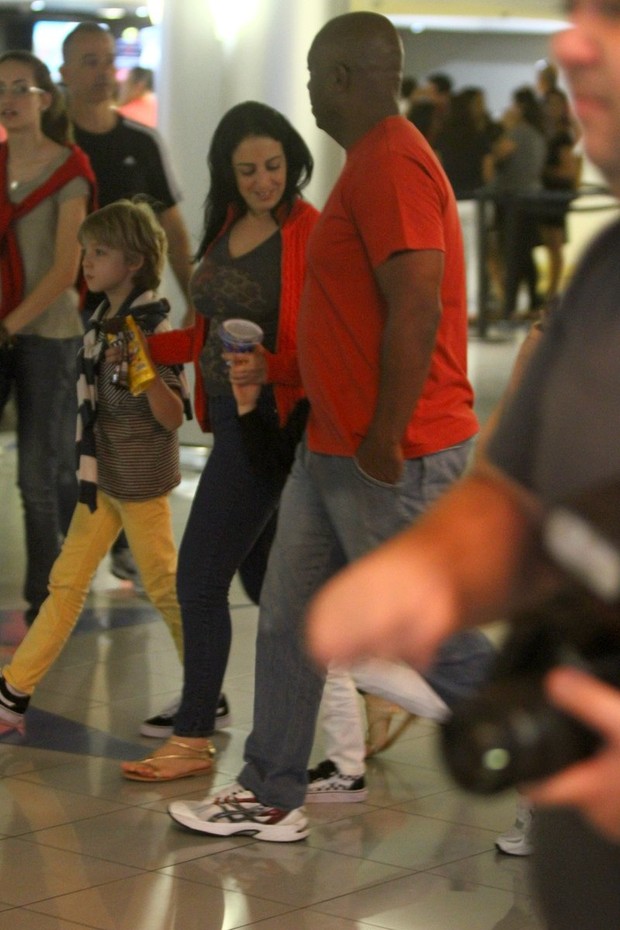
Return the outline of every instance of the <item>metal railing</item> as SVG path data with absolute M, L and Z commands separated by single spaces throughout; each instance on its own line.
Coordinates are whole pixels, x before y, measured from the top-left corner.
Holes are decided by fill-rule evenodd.
M 489 234 L 494 225 L 492 212 L 496 206 L 510 204 L 512 209 L 535 215 L 540 221 L 544 222 L 545 211 L 551 216 L 558 216 L 558 209 L 576 213 L 588 213 L 620 209 L 620 204 L 607 188 L 593 184 L 584 184 L 576 191 L 543 191 L 521 195 L 506 195 L 487 189 L 481 189 L 475 192 L 474 198 L 477 204 L 477 249 L 478 259 L 477 276 L 478 310 L 476 324 L 477 334 L 481 337 L 485 337 L 491 320 L 492 311 L 490 305 L 488 262 L 489 250 L 488 246 Z

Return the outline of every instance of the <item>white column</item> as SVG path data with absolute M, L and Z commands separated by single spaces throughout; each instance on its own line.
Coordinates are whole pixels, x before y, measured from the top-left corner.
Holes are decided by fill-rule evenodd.
M 223 114 L 234 104 L 250 99 L 267 103 L 285 114 L 305 138 L 316 160 L 315 179 L 308 191 L 309 199 L 321 206 L 342 163 L 341 151 L 314 124 L 308 99 L 306 57 L 312 38 L 326 21 L 348 9 L 348 0 L 253 0 L 174 0 L 164 0 L 162 30 L 162 64 L 158 83 L 160 100 L 160 129 L 169 146 L 177 174 L 184 192 L 184 211 L 191 233 L 198 239 L 202 221 L 202 207 L 208 184 L 206 156 L 212 132 Z M 242 18 L 224 39 L 216 34 L 217 22 L 212 5 L 219 2 L 219 16 L 229 8 L 230 13 L 254 6 L 254 13 L 244 23 Z

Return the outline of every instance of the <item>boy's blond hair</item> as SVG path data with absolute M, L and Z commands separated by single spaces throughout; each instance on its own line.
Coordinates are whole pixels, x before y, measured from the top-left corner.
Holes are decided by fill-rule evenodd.
M 83 247 L 87 241 L 92 241 L 100 245 L 121 250 L 129 263 L 143 258 L 142 264 L 133 277 L 135 286 L 145 290 L 156 290 L 161 282 L 167 251 L 167 237 L 151 207 L 143 201 L 134 201 L 124 199 L 112 203 L 88 215 L 79 229 L 78 240 Z

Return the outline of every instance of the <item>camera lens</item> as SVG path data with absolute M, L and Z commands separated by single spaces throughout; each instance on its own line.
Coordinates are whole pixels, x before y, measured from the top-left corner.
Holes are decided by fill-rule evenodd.
M 442 728 L 442 750 L 448 768 L 459 785 L 467 790 L 481 794 L 491 794 L 519 784 L 547 776 L 586 756 L 591 755 L 600 744 L 600 737 L 574 719 L 554 708 L 546 700 L 540 678 L 526 676 L 518 679 L 508 678 L 487 687 L 481 693 L 457 706 L 451 718 Z

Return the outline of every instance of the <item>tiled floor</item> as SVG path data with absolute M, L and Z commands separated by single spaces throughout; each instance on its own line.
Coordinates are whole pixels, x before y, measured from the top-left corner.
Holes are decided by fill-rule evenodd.
M 180 671 L 167 631 L 145 600 L 112 578 L 105 565 L 98 575 L 88 608 L 59 661 L 38 689 L 28 716 L 26 736 L 5 736 L 0 743 L 0 930 L 85 930 L 230 930 L 241 927 L 265 930 L 352 930 L 357 927 L 390 930 L 539 930 L 527 883 L 527 861 L 499 856 L 494 850 L 494 836 L 513 822 L 514 797 L 477 801 L 454 789 L 438 760 L 433 725 L 418 721 L 396 745 L 369 765 L 370 796 L 365 804 L 312 805 L 310 839 L 297 844 L 268 844 L 245 839 L 217 840 L 183 830 L 170 820 L 165 809 L 172 798 L 201 796 L 235 778 L 251 717 L 254 638 L 257 612 L 235 586 L 233 591 L 234 643 L 225 686 L 233 711 L 233 727 L 215 736 L 218 752 L 215 775 L 156 786 L 123 781 L 117 761 L 146 755 L 155 743 L 137 736 L 138 721 L 163 705 L 179 691 Z M 15 458 L 11 433 L 0 434 L 1 535 L 0 654 L 7 657 L 24 633 L 19 593 L 23 563 L 20 506 L 14 483 Z M 478 408 L 485 417 L 507 376 L 517 342 L 471 342 L 471 373 L 478 390 Z M 190 455 L 184 483 L 174 496 L 175 529 L 180 536 L 197 474 Z M 322 758 L 318 742 L 313 758 Z

